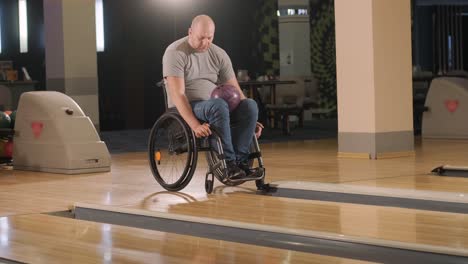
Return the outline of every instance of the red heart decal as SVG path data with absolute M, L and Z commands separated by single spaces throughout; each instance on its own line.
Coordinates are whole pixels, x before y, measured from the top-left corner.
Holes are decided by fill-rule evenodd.
M 42 122 L 33 122 L 32 121 L 31 126 L 34 136 L 36 139 L 39 138 L 42 132 L 43 126 L 44 126 Z
M 459 101 L 457 100 L 445 100 L 445 105 L 448 111 L 452 113 L 456 111 L 458 107 L 459 103 Z
M 13 153 L 13 143 L 12 141 L 8 141 L 8 143 L 7 141 L 4 148 L 5 156 L 5 157 L 10 158 L 12 157 Z

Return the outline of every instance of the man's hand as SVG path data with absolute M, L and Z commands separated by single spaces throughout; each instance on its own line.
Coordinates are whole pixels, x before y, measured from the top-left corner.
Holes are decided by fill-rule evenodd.
M 262 132 L 262 131 L 264 127 L 261 123 L 257 122 L 256 125 L 255 131 L 255 135 L 257 139 L 261 136 Z
M 203 137 L 207 137 L 211 135 L 210 125 L 207 123 L 203 123 L 205 124 L 201 124 L 196 127 L 192 129 L 194 133 L 197 138 Z

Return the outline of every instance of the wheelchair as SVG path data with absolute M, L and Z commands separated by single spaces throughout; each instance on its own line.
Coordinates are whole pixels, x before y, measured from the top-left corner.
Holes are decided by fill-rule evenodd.
M 196 170 L 199 152 L 204 152 L 207 160 L 208 168 L 205 177 L 205 190 L 209 194 L 213 191 L 214 177 L 226 186 L 235 186 L 243 183 L 247 181 L 255 180 L 258 191 L 270 191 L 270 186 L 264 182 L 266 172 L 257 138 L 254 136 L 252 141 L 251 150 L 248 160 L 249 167 L 252 168 L 257 160 L 258 167 L 253 168 L 259 172 L 255 178 L 242 179 L 237 181 L 231 180 L 226 176 L 228 172 L 220 137 L 212 127 L 212 136 L 201 138 L 196 138 L 192 130 L 175 108 L 168 108 L 166 89 L 163 80 L 157 84 L 163 91 L 166 108 L 165 112 L 154 124 L 149 136 L 148 149 L 148 157 L 152 173 L 157 182 L 165 189 L 169 191 L 180 191 L 188 185 L 192 178 Z

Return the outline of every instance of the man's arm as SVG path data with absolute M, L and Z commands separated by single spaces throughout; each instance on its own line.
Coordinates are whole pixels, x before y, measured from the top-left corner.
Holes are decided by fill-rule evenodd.
M 232 78 L 226 81 L 226 85 L 227 84 L 231 85 L 237 88 L 240 94 L 241 101 L 242 100 L 246 99 L 246 98 L 236 78 L 234 78 L 236 77 Z
M 246 98 L 242 90 L 241 89 L 239 84 L 236 78 L 235 77 L 226 81 L 226 84 L 229 84 L 235 87 L 239 90 L 241 96 L 241 100 L 247 99 Z M 258 122 L 256 124 L 255 135 L 258 139 L 261 136 L 263 128 L 264 128 L 263 124 L 262 124 Z
M 197 137 L 205 137 L 211 135 L 211 131 L 208 123 L 200 124 L 200 123 L 193 113 L 192 109 L 188 100 L 185 94 L 185 87 L 184 78 L 169 76 L 165 77 L 166 81 L 166 85 L 168 86 L 169 95 L 172 101 L 176 107 L 182 117 L 187 123 L 194 132 Z

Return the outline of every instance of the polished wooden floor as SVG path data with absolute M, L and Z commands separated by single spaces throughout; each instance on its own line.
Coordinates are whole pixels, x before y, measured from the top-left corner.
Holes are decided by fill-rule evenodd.
M 165 203 L 160 203 L 159 195 L 154 195 L 142 203 L 127 207 L 160 212 L 167 212 L 182 215 L 205 217 L 221 220 L 225 220 L 302 230 L 304 234 L 308 231 L 324 232 L 352 237 L 362 237 L 366 238 L 445 247 L 468 252 L 468 215 L 417 210 L 400 208 L 362 205 L 331 202 L 326 202 L 253 195 L 248 193 L 234 192 L 200 201 L 193 201 L 181 202 L 169 206 Z
M 21 215 L 8 218 L 0 218 L 0 228 L 9 227 L 9 231 L 2 234 L 0 246 L 0 257 L 28 263 L 181 263 L 288 263 L 368 263 L 359 261 L 270 248 L 188 236 L 146 230 L 49 216 L 45 215 Z
M 203 183 L 206 164 L 201 157 L 199 169 L 187 188 L 177 194 L 165 192 L 152 178 L 145 153 L 126 153 L 112 156 L 112 171 L 108 173 L 69 175 L 16 171 L 6 168 L 0 169 L 0 216 L 10 216 L 0 219 L 0 258 L 12 258 L 20 261 L 45 263 L 62 262 L 88 263 L 115 262 L 152 262 L 155 255 L 163 255 L 161 263 L 181 262 L 196 263 L 198 256 L 194 250 L 189 253 L 163 251 L 156 246 L 148 248 L 146 238 L 171 237 L 174 244 L 167 248 L 176 248 L 181 241 L 196 241 L 186 247 L 199 247 L 202 241 L 207 243 L 207 247 L 222 255 L 226 248 L 227 242 L 179 236 L 150 231 L 131 229 L 43 215 L 38 213 L 65 210 L 77 202 L 124 207 L 144 208 L 148 210 L 219 218 L 293 228 L 333 232 L 356 236 L 422 243 L 465 250 L 468 246 L 468 215 L 324 202 L 253 196 L 254 184 L 248 183 L 238 187 L 226 187 L 218 185 L 213 195 L 206 195 Z M 428 171 L 441 164 L 468 165 L 468 141 L 456 140 L 422 140 L 416 139 L 416 156 L 412 157 L 379 160 L 347 159 L 337 159 L 337 144 L 335 140 L 328 140 L 266 144 L 262 146 L 268 181 L 304 181 L 423 190 L 468 193 L 468 179 L 432 176 Z M 302 262 L 331 263 L 351 263 L 350 260 L 330 258 L 324 261 L 328 257 L 274 249 L 264 248 L 267 252 L 274 252 L 274 259 L 256 259 L 251 263 L 298 263 Z M 228 255 L 242 258 L 255 255 L 256 249 L 236 244 Z M 246 262 L 226 256 L 218 259 L 207 258 L 203 263 L 223 263 Z M 101 237 L 103 228 L 108 230 L 110 242 L 105 245 Z M 57 242 L 49 242 L 52 237 L 57 237 Z M 250 212 L 254 209 L 258 211 L 254 217 Z M 84 253 L 78 256 L 73 249 Z M 49 261 L 39 261 L 43 257 Z M 219 247 L 209 245 L 224 245 Z

